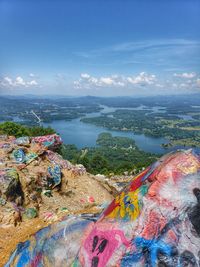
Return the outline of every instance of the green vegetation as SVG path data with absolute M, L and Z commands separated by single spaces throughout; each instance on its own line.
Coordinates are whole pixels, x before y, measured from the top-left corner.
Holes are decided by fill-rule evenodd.
M 142 134 L 156 138 L 163 137 L 167 139 L 166 143 L 162 145 L 165 148 L 174 146 L 189 147 L 200 147 L 200 94 L 194 95 L 146 97 L 141 98 L 123 97 L 112 97 L 108 98 L 94 97 L 88 97 L 48 99 L 8 97 L 0 97 L 0 103 L 1 109 L 0 116 L 0 120 L 5 121 L 20 121 L 23 125 L 10 122 L 0 123 L 0 134 L 5 134 L 14 135 L 17 137 L 26 135 L 31 136 L 50 134 L 56 132 L 51 128 L 31 127 L 38 124 L 38 118 L 34 116 L 33 111 L 38 115 L 43 122 L 48 122 L 62 119 L 67 120 L 71 120 L 75 118 L 82 118 L 81 121 L 104 127 L 111 130 L 130 131 L 138 134 Z M 60 152 L 64 157 L 74 163 L 82 163 L 90 173 L 122 173 L 126 171 L 138 170 L 148 165 L 157 158 L 155 155 L 139 150 L 132 139 L 121 137 L 114 137 L 107 133 L 101 133 L 98 138 L 96 147 L 88 147 L 79 150 L 75 145 L 63 145 Z M 89 113 L 97 112 L 95 117 Z
M 122 174 L 128 171 L 130 174 L 131 172 L 136 173 L 144 167 L 146 167 L 157 159 L 157 155 L 149 153 L 139 150 L 135 143 L 132 139 L 124 137 L 114 137 L 109 133 L 101 133 L 98 137 L 97 142 L 98 146 L 89 148 L 81 149 L 82 150 L 77 149 L 75 145 L 63 145 L 59 153 L 66 159 L 70 161 L 75 164 L 83 164 L 86 168 L 88 172 L 95 174 L 101 173 L 102 174 L 107 174 L 111 173 L 118 174 Z
M 163 144 L 163 147 L 167 148 L 170 147 L 178 146 L 189 147 L 187 146 L 192 147 L 200 147 L 200 137 L 196 137 L 194 141 L 192 138 L 187 138 L 185 139 L 183 138 L 179 140 L 171 140 L 170 143 L 166 144 Z
M 96 112 L 100 111 L 101 109 L 98 104 L 92 102 L 87 98 L 71 98 L 51 99 L 29 98 L 0 97 L 0 104 L 1 108 L 0 115 L 0 120 L 5 121 L 13 121 L 17 120 L 22 122 L 27 125 L 37 126 L 38 119 L 34 114 L 33 116 L 33 112 L 44 122 L 51 122 L 55 120 L 64 120 L 68 121 L 74 119 L 82 117 L 89 113 Z
M 24 126 L 20 124 L 12 122 L 5 122 L 0 124 L 0 134 L 4 134 L 13 136 L 17 137 L 26 136 L 38 136 L 51 134 L 55 133 L 55 130 L 50 127 L 46 128 L 45 128 L 41 126 L 36 126 L 32 127 Z
M 33 111 L 38 115 L 43 122 L 51 122 L 57 120 L 70 120 L 81 117 L 83 122 L 105 127 L 112 130 L 129 131 L 136 133 L 154 137 L 164 137 L 170 140 L 170 145 L 173 146 L 177 144 L 181 146 L 200 146 L 200 93 L 195 95 L 169 96 L 145 97 L 141 98 L 123 97 L 94 97 L 58 98 L 40 99 L 35 97 L 31 98 L 27 97 L 22 98 L 14 97 L 0 97 L 0 103 L 1 109 L 0 116 L 0 120 L 5 121 L 21 121 L 23 124 L 32 126 L 37 125 L 38 119 L 33 113 Z M 113 112 L 107 113 L 102 113 L 97 117 L 90 116 L 84 117 L 88 114 L 101 111 L 105 106 L 110 107 Z M 164 148 L 169 145 L 163 144 Z
M 145 134 L 145 135 L 157 138 L 158 137 L 164 137 L 170 140 L 170 145 L 195 146 L 200 146 L 200 120 L 196 118 L 196 120 L 188 115 L 189 119 L 183 119 L 180 115 L 174 114 L 170 114 L 166 112 L 150 112 L 146 110 L 135 110 L 119 109 L 111 113 L 104 114 L 98 117 L 87 118 L 83 118 L 82 121 L 86 123 L 90 123 L 99 126 L 105 127 L 112 130 L 128 131 L 132 131 L 138 134 Z M 167 146 L 164 144 L 165 148 Z

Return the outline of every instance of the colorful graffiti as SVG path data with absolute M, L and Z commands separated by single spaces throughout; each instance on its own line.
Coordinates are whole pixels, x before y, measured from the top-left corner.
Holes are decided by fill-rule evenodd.
M 109 218 L 117 218 L 127 220 L 136 220 L 139 215 L 143 205 L 142 198 L 147 192 L 147 187 L 148 186 L 144 185 L 132 192 L 128 192 L 126 193 L 123 191 L 117 196 L 109 208 L 109 210 L 105 211 L 104 215 L 105 215 Z
M 109 228 L 108 225 L 103 224 L 97 228 L 93 228 L 83 244 L 82 251 L 85 256 L 85 257 L 81 259 L 85 266 L 94 266 L 92 267 L 99 266 L 106 266 L 106 264 L 110 258 L 113 253 L 118 249 L 121 243 L 126 247 L 128 248 L 130 244 L 129 242 L 124 235 L 123 231 L 117 229 L 113 229 L 111 224 Z
M 19 148 L 21 149 L 16 149 L 12 152 L 12 156 L 15 162 L 19 164 L 22 163 L 28 164 L 29 163 L 33 160 L 38 157 L 37 153 L 32 152 L 28 153 L 26 153 L 23 149 Z
M 55 148 L 61 144 L 62 144 L 62 141 L 60 136 L 56 134 L 52 134 L 52 135 L 41 136 L 33 137 L 31 138 L 31 142 L 36 143 L 38 143 L 44 145 L 44 146 L 50 148 L 48 147 Z
M 144 267 L 169 266 L 171 267 L 200 266 L 200 154 L 193 150 L 180 151 L 166 155 L 135 177 L 132 180 L 119 194 L 98 218 L 94 218 L 85 216 L 73 217 L 68 217 L 61 222 L 48 227 L 40 231 L 33 236 L 26 242 L 18 246 L 11 256 L 7 266 L 53 266 L 88 267 L 127 267 L 131 266 Z
M 61 182 L 61 169 L 59 165 L 54 165 L 56 166 L 49 166 L 48 168 L 48 172 L 50 176 L 51 180 L 50 183 L 52 184 L 49 184 L 49 187 L 52 187 L 50 186 L 54 187 L 60 184 Z

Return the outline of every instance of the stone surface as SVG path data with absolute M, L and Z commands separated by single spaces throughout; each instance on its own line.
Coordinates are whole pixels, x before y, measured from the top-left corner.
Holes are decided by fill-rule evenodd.
M 58 223 L 53 224 L 46 228 L 42 229 L 25 242 L 19 244 L 11 256 L 6 266 L 77 266 L 92 267 L 119 266 L 123 267 L 166 266 L 173 267 L 200 266 L 200 155 L 193 150 L 187 150 L 169 154 L 163 157 L 157 162 L 150 166 L 141 173 L 133 178 L 130 183 L 126 186 L 103 212 L 98 218 L 91 215 L 69 216 Z
M 3 199 L 13 201 L 19 196 L 21 195 L 22 197 L 22 193 L 21 186 L 19 180 L 18 174 L 15 168 L 6 168 L 4 169 L 0 169 L 0 197 Z
M 65 206 L 70 213 L 90 208 L 91 204 L 91 199 L 94 198 L 94 202 L 97 207 L 101 205 L 103 201 L 109 201 L 113 199 L 111 195 L 107 189 L 86 172 L 86 169 L 81 165 L 73 165 L 68 161 L 63 159 L 55 150 L 62 142 L 60 137 L 54 134 L 46 136 L 30 138 L 25 137 L 17 138 L 6 136 L 0 136 L 0 213 L 2 216 L 2 223 L 0 227 L 11 224 L 15 225 L 27 219 L 26 210 L 36 210 L 36 215 L 44 219 L 47 212 L 52 213 L 51 219 L 59 217 L 58 210 Z M 4 220 L 13 216 L 13 220 Z

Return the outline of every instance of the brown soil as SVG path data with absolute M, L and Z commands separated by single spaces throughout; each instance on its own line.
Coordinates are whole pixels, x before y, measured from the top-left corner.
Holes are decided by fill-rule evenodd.
M 12 226 L 4 227 L 0 227 L 0 266 L 4 266 L 4 265 L 7 261 L 8 260 L 11 253 L 19 242 L 23 242 L 27 239 L 34 233 L 40 229 L 48 225 L 48 222 L 44 222 L 44 221 L 38 218 L 36 218 L 26 222 L 22 222 L 19 226 L 16 227 Z
M 93 205 L 92 207 L 92 205 L 86 209 L 73 212 L 69 213 L 63 213 L 56 217 L 56 220 L 45 220 L 40 218 L 36 218 L 22 222 L 16 226 L 17 227 L 11 225 L 3 227 L 0 227 L 0 267 L 4 266 L 8 260 L 11 254 L 15 249 L 17 245 L 19 242 L 23 242 L 30 238 L 31 234 L 32 235 L 41 229 L 53 223 L 54 222 L 55 223 L 60 220 L 67 214 L 82 214 L 87 213 L 94 214 L 99 213 L 103 210 Z

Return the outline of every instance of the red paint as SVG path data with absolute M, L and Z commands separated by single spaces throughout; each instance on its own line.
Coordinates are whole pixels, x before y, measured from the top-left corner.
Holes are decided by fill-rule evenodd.
M 119 206 L 119 204 L 115 202 L 115 198 L 104 212 L 103 215 L 103 216 L 107 216 L 108 215 L 118 206 Z
M 37 254 L 31 262 L 30 265 L 30 267 L 38 267 L 38 265 L 40 262 L 42 258 L 42 253 L 41 252 Z
M 148 172 L 150 168 L 149 166 L 148 168 L 147 168 L 137 176 L 134 178 L 130 185 L 130 190 L 128 191 L 134 191 L 138 189 L 143 183 L 145 181 L 142 181 L 142 179 Z

